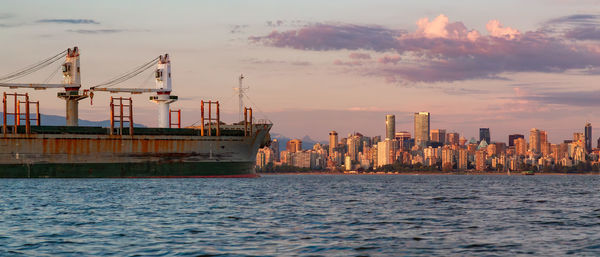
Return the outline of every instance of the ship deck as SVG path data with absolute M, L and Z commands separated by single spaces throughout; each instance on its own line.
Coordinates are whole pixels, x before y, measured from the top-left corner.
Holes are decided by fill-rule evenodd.
M 87 135 L 110 135 L 110 128 L 103 127 L 73 126 L 31 126 L 31 134 L 64 134 Z M 135 135 L 154 135 L 161 136 L 159 135 L 180 136 L 201 136 L 201 130 L 194 128 L 154 128 L 136 127 L 133 129 Z M 243 137 L 244 133 L 243 129 L 235 128 L 228 128 L 223 125 L 220 129 L 220 136 L 238 136 Z M 17 134 L 26 134 L 26 128 L 23 124 L 19 126 L 16 126 Z M 7 134 L 13 134 L 14 132 L 15 126 L 7 126 Z M 124 135 L 129 135 L 129 128 L 124 126 L 122 133 Z M 119 135 L 120 128 L 114 128 L 113 135 Z M 214 127 L 211 134 L 216 136 L 216 130 Z M 205 129 L 205 135 L 208 135 L 208 129 Z

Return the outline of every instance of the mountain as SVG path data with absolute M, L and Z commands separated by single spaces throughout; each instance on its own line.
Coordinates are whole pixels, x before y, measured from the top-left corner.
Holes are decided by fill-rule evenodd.
M 40 114 L 41 124 L 43 126 L 64 126 L 66 123 L 66 118 L 62 116 L 56 115 L 50 115 Z M 106 127 L 110 127 L 110 120 L 96 121 L 92 121 L 79 119 L 79 126 L 85 126 Z M 14 122 L 13 116 L 9 116 L 7 120 L 8 125 L 12 125 Z M 139 124 L 134 123 L 134 127 L 146 127 L 145 125 Z M 3 114 L 4 113 L 0 112 L 0 123 L 4 122 L 3 121 Z M 32 124 L 35 124 L 35 121 L 32 121 Z
M 305 136 L 299 140 L 303 141 L 302 142 L 302 149 L 312 149 L 314 145 L 318 143 L 323 144 L 328 144 L 328 142 L 324 141 L 317 141 L 312 139 L 308 136 Z M 281 151 L 285 150 L 287 142 L 293 139 L 277 133 L 271 133 L 271 138 L 273 139 L 277 139 L 279 143 L 279 147 L 280 151 Z

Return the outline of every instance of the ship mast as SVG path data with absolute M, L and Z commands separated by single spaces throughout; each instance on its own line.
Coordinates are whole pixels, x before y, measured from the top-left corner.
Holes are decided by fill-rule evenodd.
M 249 88 L 250 87 L 246 87 L 244 88 L 242 84 L 243 79 L 245 78 L 243 74 L 240 74 L 239 79 L 239 83 L 237 88 L 234 88 L 234 90 L 238 92 L 239 101 L 238 99 L 239 107 L 239 120 L 241 121 L 243 118 L 243 107 L 244 109 L 243 98 L 244 94 Z

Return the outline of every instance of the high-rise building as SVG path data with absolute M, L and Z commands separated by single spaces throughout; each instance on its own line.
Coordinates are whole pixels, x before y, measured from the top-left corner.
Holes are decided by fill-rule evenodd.
M 487 167 L 486 164 L 486 153 L 484 149 L 480 149 L 482 150 L 477 150 L 475 154 L 476 170 L 479 171 L 485 171 Z
M 451 133 L 447 133 L 446 136 L 446 142 L 451 145 L 458 145 L 460 142 L 460 137 L 459 133 L 453 132 Z M 466 144 L 466 141 L 465 142 Z
M 278 139 L 273 139 L 271 142 L 270 147 L 272 150 L 273 154 L 273 158 L 275 162 L 279 162 L 280 160 L 279 142 Z
M 347 156 L 349 156 L 351 161 L 358 161 L 358 153 L 359 153 L 361 149 L 361 145 L 362 141 L 361 142 L 362 137 L 360 134 L 356 134 L 349 137 L 348 137 L 347 141 L 348 151 Z
M 334 156 L 333 151 L 334 153 L 336 146 L 337 148 L 338 142 L 338 133 L 335 131 L 331 131 L 329 134 L 329 154 L 330 156 Z
M 537 128 L 533 128 L 530 130 L 529 145 L 529 150 L 534 153 L 538 155 L 541 151 L 540 136 L 540 130 L 536 129 Z
M 286 149 L 289 153 L 293 153 L 298 152 L 302 150 L 302 141 L 298 139 L 291 139 L 293 140 L 289 140 L 286 145 Z
M 403 150 L 409 150 L 412 146 L 411 139 L 411 135 L 410 133 L 405 131 L 400 131 L 402 132 L 396 132 L 395 135 L 395 140 L 398 141 L 399 147 L 398 149 Z
M 386 115 L 386 139 L 392 140 L 393 138 L 394 140 L 395 132 L 395 115 Z
M 430 140 L 431 142 L 435 142 L 443 144 L 445 144 L 446 140 L 446 130 L 444 129 L 432 129 L 430 133 Z
M 524 140 L 524 135 L 520 134 L 513 134 L 509 135 L 508 141 L 509 143 L 509 147 L 515 146 L 514 141 L 518 138 L 523 138 Z
M 527 144 L 524 138 L 516 138 L 514 141 L 515 151 L 517 155 L 525 156 L 527 152 Z
M 584 133 L 582 133 L 578 132 L 573 134 L 573 143 L 579 147 L 583 149 L 585 146 L 585 140 Z
M 414 131 L 415 145 L 418 145 L 425 149 L 430 140 L 429 135 L 430 137 L 430 112 L 419 112 L 414 114 Z
M 490 133 L 490 129 L 488 128 L 480 128 L 479 131 L 479 140 L 481 141 L 485 140 L 486 142 L 486 143 L 490 144 L 491 142 Z
M 585 151 L 588 153 L 590 153 L 592 149 L 592 128 L 591 123 L 587 122 L 585 125 L 584 131 L 585 143 Z
M 393 140 L 385 140 L 377 143 L 377 167 L 382 167 L 380 166 L 386 165 L 393 164 L 394 160 L 395 152 L 395 141 Z
M 442 158 L 442 169 L 446 171 L 452 169 L 455 162 L 454 161 L 455 151 L 450 147 L 452 146 L 444 146 L 442 149 L 442 154 L 441 152 Z
M 468 151 L 465 149 L 459 149 L 458 152 L 458 161 L 457 166 L 458 170 L 466 170 L 468 166 Z

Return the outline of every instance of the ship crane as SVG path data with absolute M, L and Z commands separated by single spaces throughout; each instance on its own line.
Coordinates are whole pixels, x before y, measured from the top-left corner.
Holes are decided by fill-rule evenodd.
M 171 64 L 168 54 L 164 54 L 140 66 L 133 70 L 108 81 L 90 88 L 90 95 L 93 96 L 93 92 L 126 93 L 136 94 L 149 93 L 156 93 L 148 99 L 158 104 L 158 127 L 163 128 L 168 128 L 170 124 L 169 116 L 170 110 L 170 104 L 178 100 L 177 96 L 171 95 L 172 88 L 171 75 Z M 148 88 L 113 88 L 111 87 L 122 83 L 138 75 L 154 66 L 156 62 L 156 68 L 154 74 L 156 87 L 152 89 Z
M 66 126 L 78 126 L 78 105 L 79 101 L 88 97 L 87 91 L 80 93 L 81 82 L 80 65 L 80 55 L 78 47 L 72 47 L 40 62 L 4 76 L 0 78 L 0 87 L 7 87 L 13 89 L 26 88 L 38 90 L 44 90 L 50 88 L 64 88 L 65 92 L 59 92 L 56 96 L 66 101 Z M 55 63 L 66 56 L 65 62 L 62 64 L 63 84 L 31 83 L 14 83 L 10 81 L 23 77 L 38 71 Z

